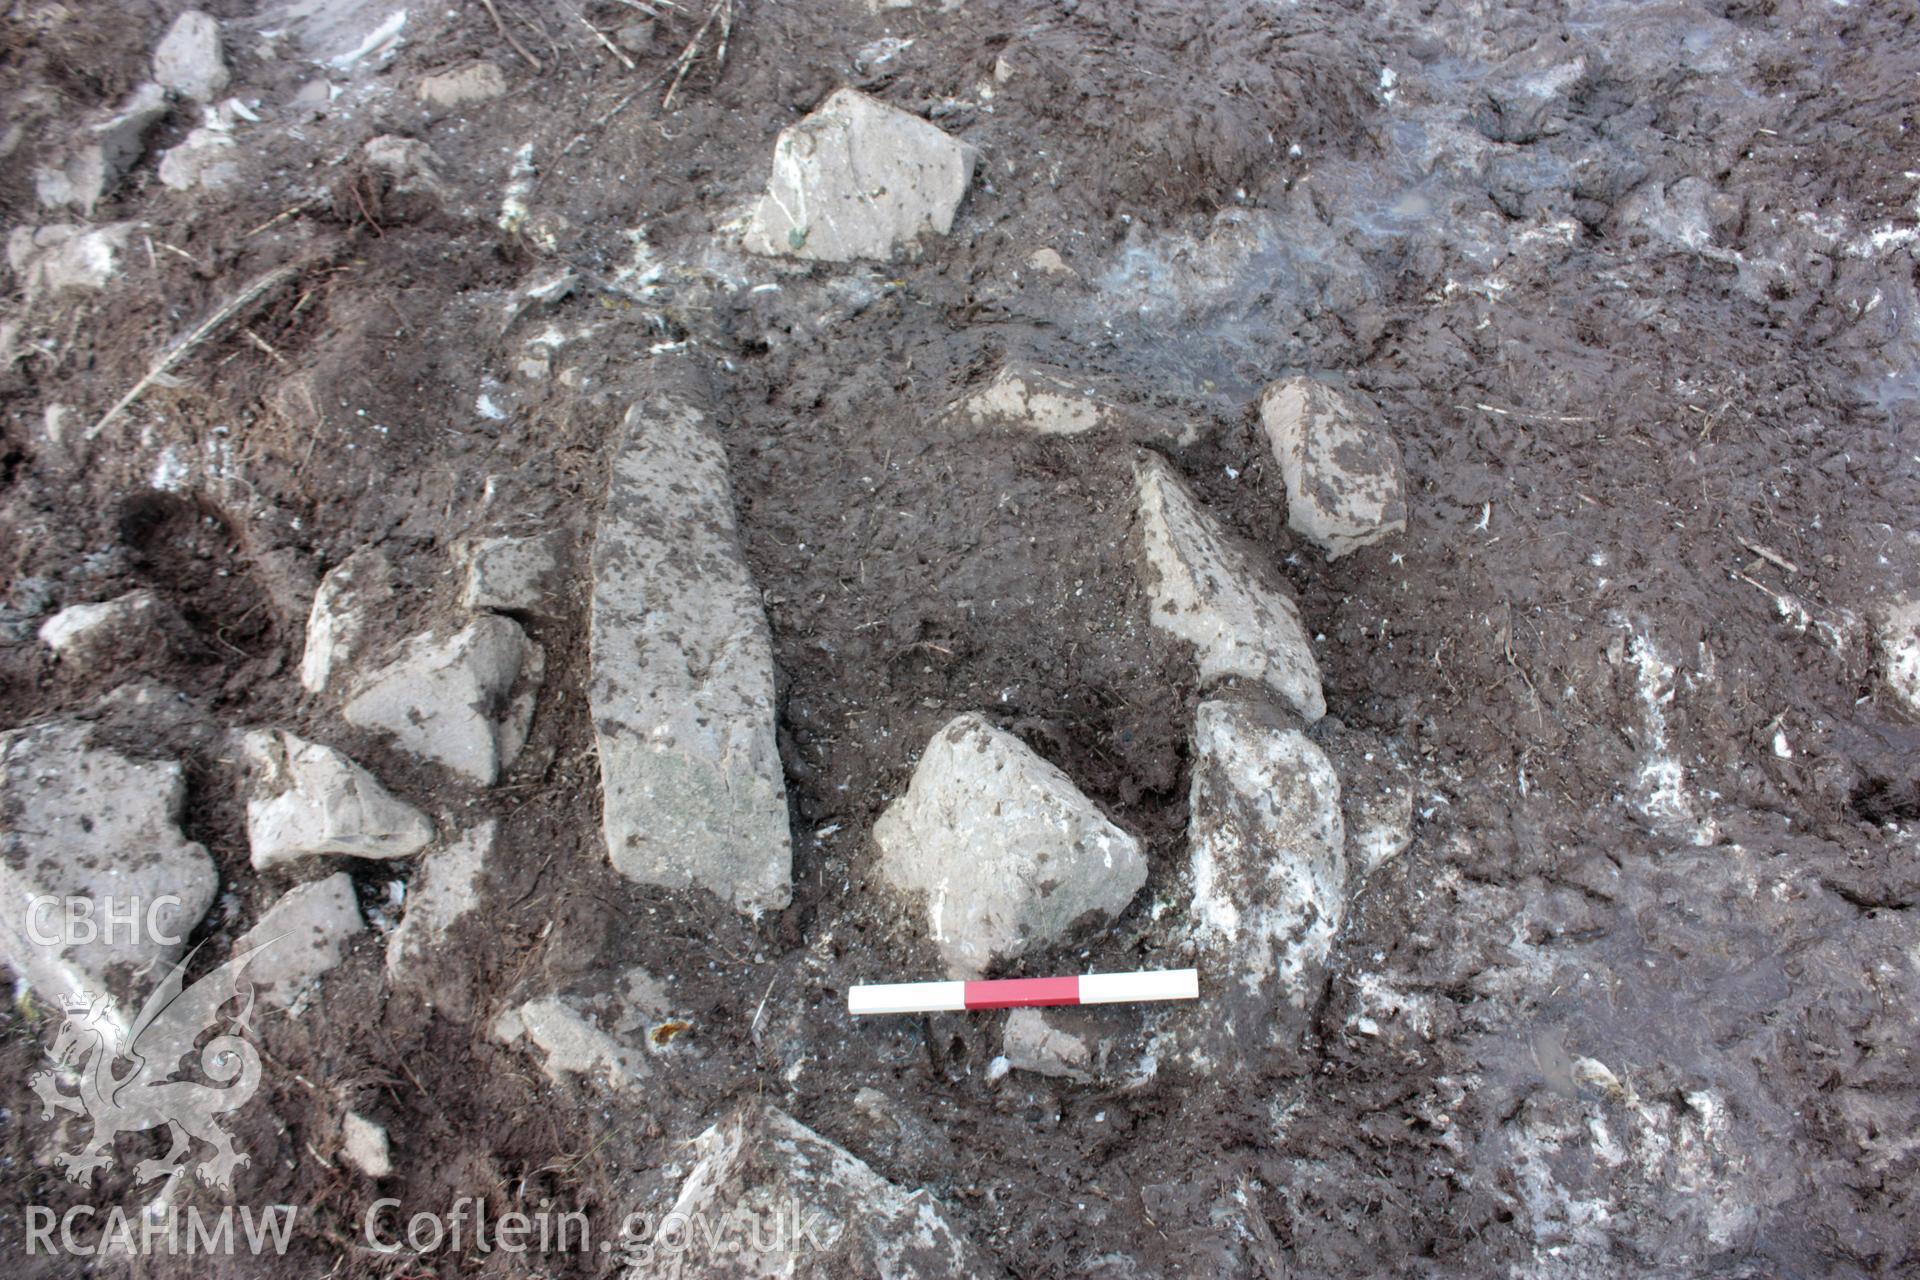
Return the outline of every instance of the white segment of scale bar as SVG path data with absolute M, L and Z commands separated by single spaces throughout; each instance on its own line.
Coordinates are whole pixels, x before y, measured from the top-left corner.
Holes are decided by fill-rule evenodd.
M 1084 975 L 1079 978 L 1079 1000 L 1081 1004 L 1115 1003 L 1141 1001 L 1162 1001 L 1198 999 L 1197 969 L 1178 970 Z
M 929 1011 L 965 1011 L 965 981 L 926 982 L 859 985 L 848 989 L 848 1007 L 851 1015 L 861 1015 Z

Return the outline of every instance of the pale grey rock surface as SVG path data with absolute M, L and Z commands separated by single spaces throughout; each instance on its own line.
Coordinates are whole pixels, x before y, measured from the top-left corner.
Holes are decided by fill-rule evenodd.
M 1876 636 L 1884 682 L 1897 703 L 1910 715 L 1920 716 L 1920 595 L 1894 601 L 1877 620 Z
M 752 214 L 742 243 L 751 252 L 833 262 L 888 258 L 917 248 L 923 236 L 947 234 L 972 177 L 977 158 L 975 149 L 919 118 L 849 88 L 841 88 L 804 120 L 782 131 L 776 141 L 769 187 Z
M 1046 1076 L 1081 1081 L 1090 1079 L 1094 1061 L 1094 1047 L 1089 1038 L 1054 1025 L 1054 1015 L 1039 1009 L 1026 1008 L 1009 1011 L 1003 1031 L 1003 1054 L 1012 1068 L 1030 1071 Z
M 247 732 L 241 743 L 254 772 L 253 789 L 246 808 L 251 864 L 262 870 L 310 857 L 332 855 L 374 859 L 410 857 L 432 841 L 433 825 L 423 812 L 391 795 L 372 774 L 334 749 L 300 739 L 282 729 Z
M 487 613 L 448 637 L 429 631 L 405 641 L 393 661 L 355 682 L 341 713 L 353 725 L 390 732 L 401 747 L 483 785 L 492 785 L 525 745 L 545 669 L 544 653 L 512 619 Z
M 314 981 L 342 964 L 348 944 L 365 928 L 350 874 L 340 872 L 324 879 L 295 886 L 269 907 L 256 925 L 234 942 L 234 955 L 258 951 L 246 968 L 246 975 L 260 988 L 262 1001 L 283 1008 L 305 1008 Z
M 1189 805 L 1189 854 L 1193 891 L 1191 914 L 1196 940 L 1212 963 L 1202 979 L 1217 995 L 1209 1017 L 1232 1042 L 1254 1052 L 1297 1035 L 1312 1012 L 1325 962 L 1347 912 L 1348 876 L 1340 781 L 1323 751 L 1270 703 L 1236 700 L 1204 701 L 1196 711 Z
M 172 190 L 187 192 L 203 189 L 215 192 L 236 186 L 243 178 L 242 151 L 229 128 L 210 125 L 190 131 L 178 146 L 168 149 L 163 155 L 157 169 L 161 182 Z
M 1201 679 L 1208 683 L 1233 675 L 1264 683 L 1311 723 L 1326 714 L 1320 674 L 1293 598 L 1282 588 L 1266 584 L 1246 553 L 1219 527 L 1165 460 L 1150 454 L 1136 466 L 1136 490 L 1153 624 L 1195 645 Z
M 355 1112 L 348 1112 L 342 1122 L 341 1156 L 348 1165 L 373 1178 L 388 1177 L 392 1171 L 390 1139 L 385 1127 Z
M 62 159 L 34 171 L 36 194 L 41 204 L 48 207 L 76 206 L 90 216 L 96 204 L 117 186 L 122 176 L 143 154 L 147 132 L 168 113 L 167 93 L 158 85 L 147 81 L 136 88 L 113 114 L 81 130 Z
M 497 834 L 497 822 L 488 818 L 449 840 L 446 845 L 425 855 L 411 884 L 402 921 L 388 937 L 386 960 L 388 972 L 396 980 L 407 981 L 430 977 L 435 955 L 446 945 L 448 930 L 479 907 L 482 877 Z
M 107 601 L 70 605 L 46 620 L 39 629 L 39 639 L 64 665 L 78 669 L 102 672 L 174 651 L 184 626 L 176 610 L 144 587 Z
M 201 102 L 212 102 L 228 85 L 230 76 L 225 60 L 223 40 L 218 20 L 203 11 L 186 10 L 177 17 L 155 50 L 153 61 L 154 80 L 161 86 L 183 97 Z
M 785 906 L 790 899 L 791 843 L 784 777 L 776 745 L 773 653 L 762 601 L 739 548 L 725 455 L 708 417 L 698 373 L 680 365 L 677 379 L 629 410 L 593 552 L 589 698 L 601 769 L 604 837 L 613 867 L 635 881 L 675 888 L 701 887 L 750 915 Z
M 416 85 L 416 96 L 429 110 L 446 112 L 499 98 L 507 92 L 507 82 L 503 71 L 497 64 L 487 61 L 476 61 L 430 74 L 421 78 Z
M 532 536 L 505 536 L 477 540 L 465 548 L 462 606 L 473 611 L 487 610 L 554 616 L 561 606 L 556 594 L 566 538 L 561 533 Z
M 27 295 L 68 290 L 96 291 L 104 288 L 120 274 L 123 254 L 136 224 L 129 221 L 93 227 L 65 224 L 15 228 L 8 237 L 8 262 Z
M 374 548 L 361 548 L 323 575 L 309 612 L 300 674 L 302 685 L 311 693 L 322 693 L 359 654 L 371 625 L 393 597 L 393 570 L 385 554 Z
M 1407 518 L 1403 466 L 1399 449 L 1377 408 L 1358 391 L 1340 391 L 1307 377 L 1294 377 L 1270 385 L 1260 399 L 1262 425 L 1288 492 L 1288 526 L 1322 548 L 1331 560 L 1405 530 Z
M 652 1072 L 646 1052 L 615 1037 L 584 1011 L 560 996 L 545 996 L 529 1000 L 495 1020 L 492 1031 L 494 1039 L 510 1044 L 524 1037 L 543 1054 L 545 1071 L 556 1083 L 576 1074 L 618 1089 L 634 1088 Z
M 0 956 L 49 1005 L 77 992 L 111 993 L 124 1014 L 135 978 L 151 983 L 153 971 L 180 958 L 188 935 L 212 903 L 220 880 L 205 848 L 184 838 L 178 825 L 186 788 L 179 763 L 134 761 L 115 751 L 93 747 L 84 724 L 50 723 L 0 734 L 0 917 Z M 83 900 L 92 921 L 92 937 L 66 927 L 68 900 Z M 106 930 L 109 911 L 137 914 L 138 926 Z
M 1010 426 L 1045 435 L 1068 435 L 1084 433 L 1109 424 L 1117 417 L 1114 407 L 1056 373 L 1032 367 L 1010 366 L 1003 367 L 986 386 L 963 402 L 962 409 L 974 425 Z
M 770 1261 L 805 1259 L 806 1275 L 881 1276 L 896 1280 L 948 1280 L 953 1277 L 989 1278 L 1004 1275 L 994 1259 L 974 1244 L 925 1188 L 909 1190 L 887 1181 L 857 1157 L 770 1105 L 751 1103 L 702 1133 L 690 1143 L 692 1162 L 669 1213 L 708 1224 L 709 1230 L 689 1232 L 689 1249 L 658 1252 L 631 1272 L 635 1280 L 699 1275 L 709 1277 L 799 1274 L 769 1270 Z M 766 1253 L 737 1247 L 757 1223 L 763 1240 L 776 1212 L 799 1220 L 806 1234 L 789 1242 L 790 1253 Z
M 1117 918 L 1144 883 L 1148 865 L 1137 841 L 1106 818 L 1063 772 L 975 713 L 958 716 L 932 735 L 905 794 L 890 805 L 873 828 L 883 877 L 904 894 L 924 895 L 928 931 L 953 977 L 975 977 L 995 964 L 1068 938 L 1077 924 Z

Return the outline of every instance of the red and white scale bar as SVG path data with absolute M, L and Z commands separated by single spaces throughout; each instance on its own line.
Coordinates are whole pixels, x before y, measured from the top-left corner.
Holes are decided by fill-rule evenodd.
M 858 985 L 848 989 L 848 1008 L 852 1015 L 981 1010 L 1198 999 L 1197 970 L 1190 969 L 979 981 L 945 981 Z

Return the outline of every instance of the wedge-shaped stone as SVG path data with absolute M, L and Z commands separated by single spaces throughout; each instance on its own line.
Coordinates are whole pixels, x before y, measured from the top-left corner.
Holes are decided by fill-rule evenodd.
M 868 259 L 886 260 L 915 247 L 924 234 L 947 234 L 973 175 L 977 152 L 924 120 L 844 87 L 803 120 L 780 133 L 767 192 L 753 211 L 743 242 L 748 251 L 835 262 Z
M 1261 397 L 1261 421 L 1289 494 L 1288 526 L 1324 549 L 1331 560 L 1405 530 L 1407 519 L 1402 461 L 1399 449 L 1376 407 L 1358 392 L 1341 392 L 1306 377 L 1296 377 L 1270 385 Z
M 335 855 L 374 859 L 402 858 L 418 852 L 433 839 L 433 824 L 422 811 L 392 796 L 369 772 L 332 748 L 308 742 L 280 729 L 248 732 L 242 744 L 256 775 L 247 810 L 251 863 L 260 870 L 314 856 Z
M 1216 1022 L 1235 1045 L 1252 1052 L 1298 1034 L 1312 1010 L 1324 965 L 1346 912 L 1348 881 L 1340 782 L 1324 753 L 1271 704 L 1230 700 L 1202 702 L 1196 713 L 1190 797 L 1189 850 L 1194 893 L 1191 916 L 1198 941 L 1218 965 Z
M 1264 585 L 1248 557 L 1206 513 L 1168 463 L 1152 454 L 1135 469 L 1153 624 L 1195 645 L 1203 682 L 1236 675 L 1265 683 L 1311 723 L 1325 714 L 1319 671 L 1293 599 L 1283 589 Z
M 685 1250 L 658 1249 L 630 1273 L 637 1280 L 664 1280 L 668 1277 L 877 1276 L 900 1280 L 987 1279 L 1005 1274 L 955 1223 L 943 1205 L 924 1189 L 908 1190 L 887 1181 L 857 1157 L 770 1105 L 750 1104 L 698 1136 L 691 1145 L 692 1165 L 665 1220 L 702 1224 L 688 1234 Z
M 543 650 L 512 620 L 491 613 L 478 618 L 457 633 L 444 638 L 430 632 L 409 639 L 396 659 L 361 682 L 341 713 L 352 725 L 389 731 L 401 747 L 485 785 L 492 785 L 525 745 L 545 667 Z
M 340 872 L 321 880 L 296 886 L 276 901 L 253 928 L 234 942 L 235 955 L 259 949 L 259 957 L 249 964 L 248 975 L 263 989 L 263 998 L 273 1006 L 305 1006 L 313 982 L 342 963 L 347 946 L 365 927 L 350 874 Z
M 389 936 L 386 951 L 387 973 L 396 981 L 426 980 L 432 976 L 435 956 L 446 944 L 448 932 L 479 906 L 482 875 L 495 839 L 498 824 L 489 818 L 450 840 L 445 847 L 426 854 L 409 889 L 405 915 Z
M 748 914 L 783 907 L 790 901 L 791 841 L 783 775 L 775 740 L 775 687 L 771 639 L 760 597 L 739 548 L 725 454 L 707 416 L 698 370 L 676 365 L 656 392 L 629 411 L 594 549 L 589 696 L 602 776 L 604 835 L 612 865 L 632 880 L 674 888 L 702 887 Z
M 374 548 L 361 548 L 334 567 L 322 579 L 310 609 L 300 674 L 303 686 L 311 693 L 322 693 L 357 655 L 373 622 L 393 596 L 393 571 L 385 555 Z
M 138 762 L 90 744 L 85 725 L 56 723 L 0 734 L 0 957 L 49 1005 L 78 992 L 114 995 L 118 1012 L 126 1015 L 135 977 L 150 984 L 151 973 L 176 960 L 215 895 L 219 877 L 203 846 L 185 839 L 177 826 L 185 792 L 184 772 L 176 762 Z
M 935 734 L 923 753 L 906 794 L 892 803 L 874 827 L 881 872 L 896 889 L 925 895 L 928 930 L 954 977 L 972 977 L 1033 947 L 1064 941 L 1080 922 L 1107 922 L 1122 912 L 1146 880 L 1146 861 L 1136 840 L 1107 819 L 1063 772 L 977 714 L 957 716 Z

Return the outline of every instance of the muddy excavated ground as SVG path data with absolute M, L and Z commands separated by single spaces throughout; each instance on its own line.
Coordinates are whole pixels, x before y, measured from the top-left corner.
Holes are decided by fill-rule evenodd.
M 361 1235 L 369 1205 L 582 1210 L 601 1239 L 674 1198 L 692 1137 L 747 1099 L 771 1101 L 905 1188 L 924 1188 L 1012 1276 L 1891 1276 L 1920 1274 L 1920 723 L 1886 682 L 1882 613 L 1920 585 L 1920 18 L 1896 3 L 1194 3 L 956 0 L 871 11 L 857 0 L 212 1 L 232 73 L 227 185 L 173 189 L 158 164 L 205 121 L 178 101 L 89 220 L 135 225 L 102 287 L 51 289 L 15 273 L 0 321 L 0 728 L 79 717 L 131 757 L 185 761 L 184 829 L 218 864 L 221 896 L 192 938 L 211 965 L 299 876 L 249 865 L 243 771 L 223 730 L 275 725 L 343 750 L 446 829 L 500 820 L 483 899 L 428 982 L 392 984 L 381 960 L 409 864 L 346 861 L 371 928 L 299 1014 L 258 1017 L 265 1083 L 233 1124 L 251 1160 L 229 1194 L 183 1182 L 182 1202 L 299 1206 L 287 1258 L 26 1257 L 26 1208 L 147 1203 L 129 1174 L 144 1134 L 87 1188 L 53 1163 L 80 1123 L 45 1119 L 29 1086 L 61 1013 L 23 990 L 0 1014 L 0 1237 L 19 1275 L 424 1277 L 618 1274 L 612 1254 L 375 1253 Z M 1412 779 L 1413 846 L 1367 880 L 1338 941 L 1301 1047 L 1258 1063 L 1130 1062 L 1087 1083 L 999 1071 L 1001 1014 L 849 1020 L 848 985 L 939 974 L 920 916 L 879 880 L 870 831 L 937 727 L 978 709 L 1056 764 L 1148 851 L 1149 882 L 1114 927 L 1024 961 L 1025 974 L 1192 964 L 1186 841 L 1194 656 L 1147 622 L 1131 478 L 1138 450 L 1158 450 L 1296 592 L 1325 682 L 1328 746 L 1349 733 Z M 608 865 L 586 688 L 590 544 L 623 414 L 659 357 L 692 351 L 710 366 L 745 551 L 771 623 L 794 853 L 792 906 L 753 921 L 705 895 L 633 885 Z M 318 577 L 368 544 L 396 566 L 391 636 L 453 614 L 459 539 L 552 531 L 571 553 L 552 607 L 522 620 L 548 660 L 529 745 L 496 787 L 480 788 L 336 718 L 297 679 Z M 927 119 L 982 154 L 953 230 L 896 263 L 812 264 L 743 253 L 738 220 L 765 185 L 775 136 L 845 84 Z M 34 171 L 144 79 L 177 0 L 13 0 L 0 17 L 0 205 L 9 231 L 86 218 L 39 207 Z M 1296 535 L 1254 405 L 1269 381 L 1305 371 L 1368 393 L 1406 459 L 1408 531 L 1334 562 Z M 655 976 L 682 1031 L 634 1088 L 544 1072 L 538 1053 L 488 1034 L 501 1010 L 555 991 L 615 1008 L 634 968 Z M 1069 437 L 977 425 L 951 410 L 1009 360 L 1059 369 L 1126 410 L 1124 425 Z M 53 661 L 36 632 L 55 610 L 147 587 L 180 611 L 190 636 L 90 670 Z M 87 438 L 165 349 L 278 266 L 294 269 Z M 500 95 L 429 111 L 417 82 L 480 58 L 505 73 Z M 347 1109 L 387 1127 L 395 1171 L 376 1183 L 339 1159 Z M 1207 1017 L 1199 1005 L 1099 1013 L 1130 1054 L 1175 1020 Z M 405 174 L 368 162 L 364 144 L 390 134 L 431 148 Z M 572 270 L 571 293 L 528 299 L 526 286 Z

